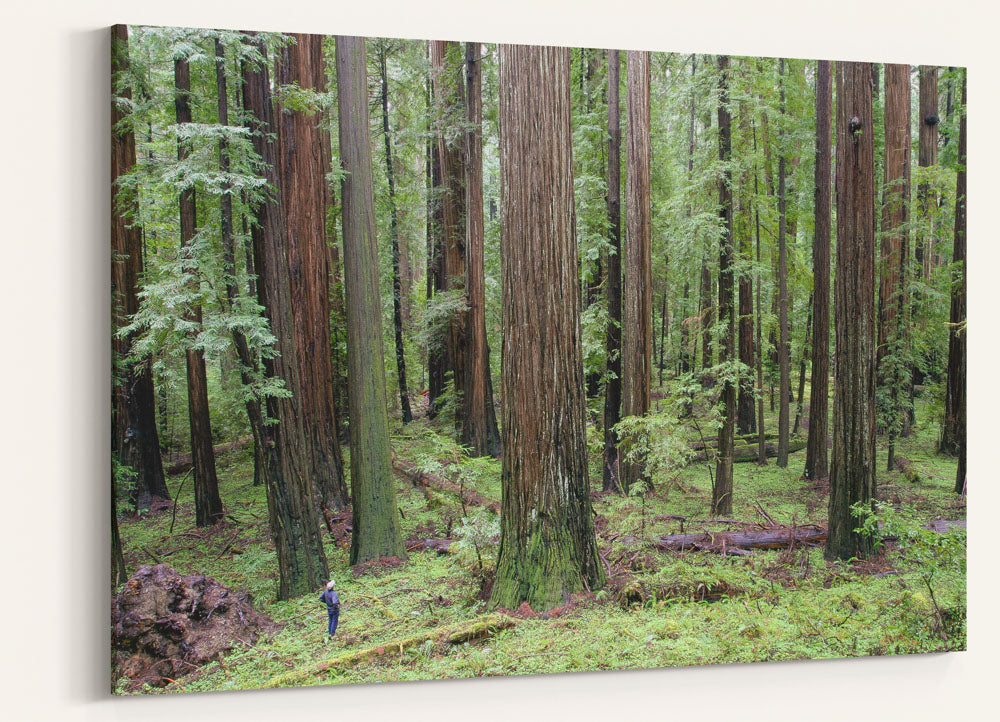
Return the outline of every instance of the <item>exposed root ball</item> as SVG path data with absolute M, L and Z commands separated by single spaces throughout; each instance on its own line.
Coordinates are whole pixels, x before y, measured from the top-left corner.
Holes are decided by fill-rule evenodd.
M 272 635 L 279 628 L 270 618 L 253 609 L 249 595 L 231 590 L 205 576 L 181 576 L 166 564 L 139 567 L 112 603 L 112 642 L 115 677 L 129 677 L 138 686 L 145 683 L 155 686 L 163 686 L 213 660 L 239 644 L 252 644 L 263 635 Z

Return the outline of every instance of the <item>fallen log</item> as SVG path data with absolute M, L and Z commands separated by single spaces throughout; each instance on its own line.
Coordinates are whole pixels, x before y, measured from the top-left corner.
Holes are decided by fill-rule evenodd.
M 165 467 L 165 473 L 170 476 L 185 472 L 192 468 L 193 465 L 191 453 L 187 453 L 179 456 L 172 460 L 170 464 Z M 221 454 L 227 451 L 238 450 L 250 444 L 253 440 L 252 436 L 239 437 L 235 441 L 214 445 L 213 450 L 215 455 Z
M 333 656 L 310 666 L 293 670 L 283 674 L 273 677 L 261 686 L 271 688 L 298 685 L 308 679 L 329 671 L 353 667 L 386 655 L 397 655 L 405 650 L 430 640 L 443 641 L 457 645 L 491 636 L 498 631 L 512 627 L 516 623 L 515 619 L 503 614 L 490 614 L 465 623 L 443 627 L 436 627 L 413 636 L 399 639 L 375 646 L 356 651 Z
M 453 540 L 444 538 L 437 539 L 429 538 L 407 543 L 406 548 L 407 552 L 424 550 L 429 551 L 435 551 L 440 554 L 445 554 L 452 550 Z
M 494 500 L 489 499 L 472 489 L 464 488 L 458 483 L 431 473 L 421 471 L 415 464 L 398 457 L 393 454 L 392 465 L 395 472 L 409 481 L 414 485 L 425 487 L 429 486 L 439 491 L 458 495 L 467 505 L 484 507 L 496 514 L 500 515 L 500 503 Z
M 916 470 L 911 460 L 904 457 L 897 456 L 895 459 L 895 465 L 897 470 L 902 473 L 905 479 L 912 483 L 919 483 L 922 479 Z
M 734 463 L 738 463 L 749 462 L 758 460 L 758 449 L 756 444 L 737 444 L 734 449 Z M 803 449 L 806 445 L 806 441 L 802 440 L 790 440 L 789 445 L 789 454 Z M 774 459 L 777 455 L 777 447 L 772 443 L 765 444 L 765 457 Z M 691 457 L 693 462 L 706 461 L 708 458 L 707 452 L 703 451 Z
M 725 531 L 676 534 L 662 537 L 655 543 L 658 548 L 672 551 L 697 550 L 724 552 L 731 550 L 771 549 L 786 548 L 794 546 L 816 546 L 826 541 L 827 529 L 811 524 L 802 526 L 753 529 L 747 529 L 739 531 Z
M 690 442 L 690 448 L 694 450 L 704 450 L 706 447 L 717 448 L 718 440 L 718 436 L 712 436 Z M 757 434 L 738 434 L 734 436 L 734 442 L 737 444 L 755 445 L 758 440 Z M 765 441 L 772 441 L 777 438 L 777 433 L 765 433 Z

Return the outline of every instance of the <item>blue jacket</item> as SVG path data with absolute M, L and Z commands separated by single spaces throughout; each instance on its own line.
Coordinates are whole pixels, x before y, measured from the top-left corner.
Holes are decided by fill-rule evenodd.
M 336 590 L 324 590 L 324 592 L 320 595 L 319 600 L 327 605 L 328 613 L 332 613 L 339 612 L 339 596 Z

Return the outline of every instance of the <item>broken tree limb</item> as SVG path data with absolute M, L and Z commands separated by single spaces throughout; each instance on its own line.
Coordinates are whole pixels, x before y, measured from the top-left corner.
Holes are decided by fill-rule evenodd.
M 500 503 L 490 499 L 469 488 L 464 488 L 458 483 L 431 473 L 423 472 L 413 463 L 400 458 L 393 454 L 392 463 L 394 471 L 415 485 L 425 487 L 430 486 L 437 490 L 457 495 L 468 505 L 484 507 L 496 514 L 500 515 Z
M 264 684 L 264 688 L 291 686 L 303 683 L 306 680 L 329 671 L 353 667 L 386 655 L 397 655 L 407 649 L 421 644 L 429 640 L 446 641 L 452 644 L 460 644 L 491 636 L 498 631 L 512 627 L 517 622 L 514 618 L 501 614 L 490 614 L 465 623 L 443 627 L 437 627 L 413 636 L 395 640 L 357 651 L 333 656 L 310 666 L 298 669 L 273 677 Z

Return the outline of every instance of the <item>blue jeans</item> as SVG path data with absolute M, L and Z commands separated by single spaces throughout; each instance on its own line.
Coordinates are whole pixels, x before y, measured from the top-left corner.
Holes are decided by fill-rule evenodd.
M 338 625 L 339 615 L 339 610 L 332 612 L 328 612 L 328 634 L 332 637 L 335 633 Z

